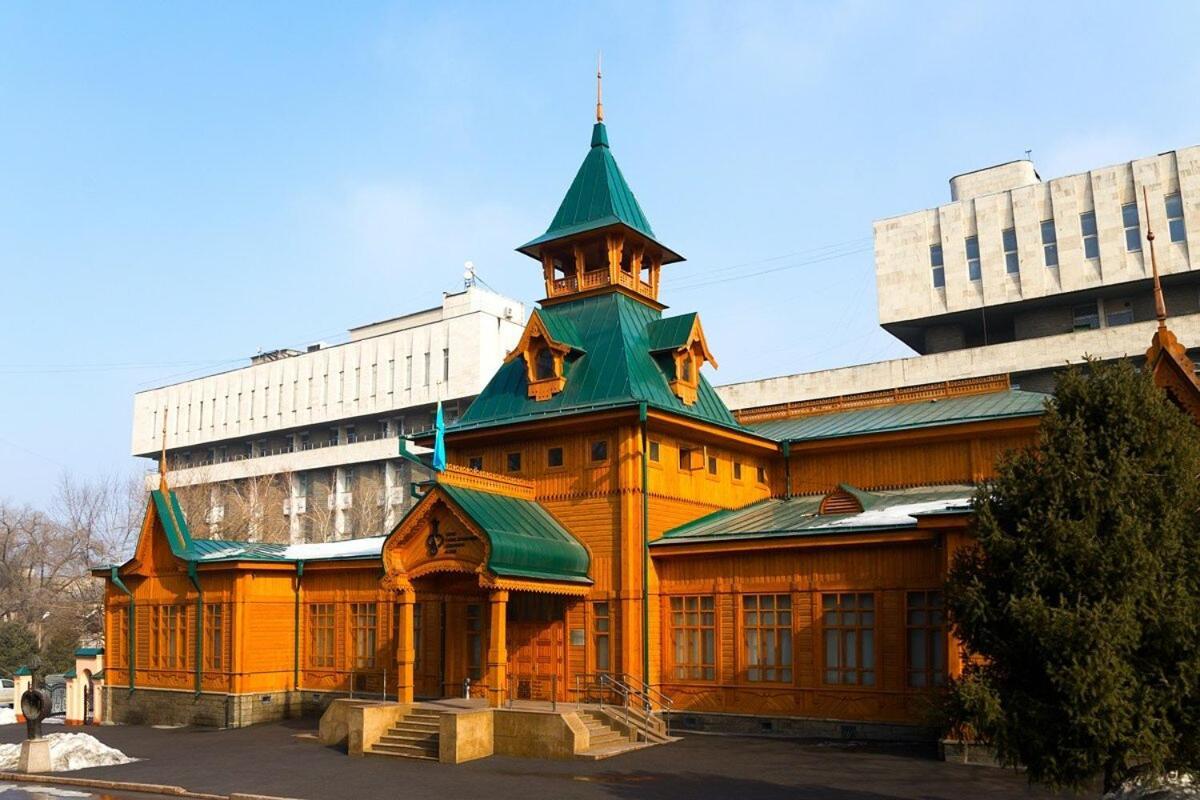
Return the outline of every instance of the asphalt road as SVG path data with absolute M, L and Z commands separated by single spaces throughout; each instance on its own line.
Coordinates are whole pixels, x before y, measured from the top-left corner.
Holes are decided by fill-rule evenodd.
M 82 730 L 142 761 L 132 764 L 75 771 L 72 776 L 183 786 L 192 791 L 222 794 L 242 792 L 320 800 L 352 798 L 485 798 L 489 800 L 534 800 L 538 798 L 633 798 L 653 800 L 705 800 L 712 798 L 815 800 L 950 800 L 1063 796 L 1029 787 L 1023 775 L 995 768 L 940 762 L 930 748 L 841 745 L 759 738 L 692 735 L 672 744 L 640 750 L 604 761 L 548 761 L 494 757 L 456 766 L 377 756 L 355 759 L 313 740 L 315 722 L 305 720 L 224 731 L 200 728 L 161 730 L 138 726 L 90 727 Z M 0 742 L 18 741 L 23 735 L 23 726 L 0 726 Z M 0 800 L 15 800 L 12 795 L 0 794 Z

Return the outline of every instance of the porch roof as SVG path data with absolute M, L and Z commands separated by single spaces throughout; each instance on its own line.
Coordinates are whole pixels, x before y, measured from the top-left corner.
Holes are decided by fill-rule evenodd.
M 486 533 L 491 544 L 487 568 L 497 576 L 578 583 L 591 583 L 588 573 L 590 559 L 587 550 L 544 508 L 535 501 L 447 484 L 437 484 L 438 488 Z

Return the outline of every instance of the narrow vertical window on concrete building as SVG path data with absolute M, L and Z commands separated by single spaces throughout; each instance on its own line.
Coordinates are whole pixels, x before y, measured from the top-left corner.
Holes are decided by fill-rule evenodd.
M 751 682 L 791 682 L 793 674 L 792 667 L 792 622 L 791 599 L 788 594 L 743 595 L 743 660 L 746 666 L 746 679 Z
M 598 602 L 593 604 L 593 633 L 594 655 L 594 671 L 598 673 L 608 672 L 611 668 L 610 645 L 611 626 L 610 607 L 609 602 Z
M 967 261 L 969 279 L 973 281 L 981 280 L 981 266 L 978 241 L 976 236 L 966 237 L 965 244 L 965 249 Z
M 448 383 L 450 372 L 450 351 L 448 347 L 443 349 L 442 353 L 443 357 L 443 378 L 442 376 L 443 383 Z
M 875 686 L 874 595 L 869 593 L 822 594 L 822 613 L 824 653 L 824 683 Z
M 1017 240 L 1015 228 L 1005 229 L 1002 233 L 1002 240 L 1005 256 L 1006 270 L 1007 274 L 1019 274 L 1019 259 L 1017 249 Z
M 907 627 L 907 682 L 910 687 L 919 688 L 944 686 L 946 676 L 946 633 L 943 597 L 941 591 L 917 591 L 907 593 L 906 623 Z
M 1122 219 L 1125 236 L 1126 247 L 1128 252 L 1136 252 L 1142 249 L 1138 208 L 1136 203 L 1130 203 L 1122 206 Z
M 1183 209 L 1181 195 L 1178 193 L 1165 197 L 1165 209 L 1168 223 L 1170 242 L 1184 242 L 1186 237 L 1183 215 Z
M 715 601 L 713 596 L 671 597 L 670 602 L 671 614 L 672 676 L 679 679 L 715 680 Z
M 932 273 L 932 283 L 935 288 L 941 288 L 945 286 L 945 280 L 944 261 L 942 245 L 938 244 L 930 246 L 930 261 Z
M 431 355 L 429 351 L 424 352 L 424 386 L 427 387 L 430 385 L 431 375 Z
M 1058 258 L 1055 226 L 1053 218 L 1041 222 L 1041 235 L 1044 253 L 1045 267 L 1058 267 Z
M 395 376 L 394 367 L 394 359 L 388 359 L 386 371 L 384 376 L 384 380 L 388 395 L 393 395 L 393 384 Z
M 1081 233 L 1085 258 L 1090 260 L 1099 258 L 1098 240 L 1095 214 L 1092 210 L 1080 215 L 1080 221 Z
M 413 365 L 412 356 L 408 355 L 406 358 L 406 363 L 405 365 L 406 369 L 405 388 L 411 390 L 413 383 Z

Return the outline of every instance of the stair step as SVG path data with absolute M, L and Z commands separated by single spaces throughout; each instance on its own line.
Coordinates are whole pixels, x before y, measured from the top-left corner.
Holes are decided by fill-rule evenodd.
M 380 737 L 380 742 L 391 744 L 431 744 L 436 745 L 440 738 L 437 734 L 420 732 L 400 732 L 392 731 Z
M 427 730 L 433 732 L 440 730 L 440 721 L 411 721 L 406 719 L 400 721 L 391 727 L 395 729 Z
M 430 760 L 438 760 L 438 751 L 436 747 L 430 747 L 408 744 L 391 744 L 380 742 L 371 747 L 370 752 L 378 754 L 391 755 Z

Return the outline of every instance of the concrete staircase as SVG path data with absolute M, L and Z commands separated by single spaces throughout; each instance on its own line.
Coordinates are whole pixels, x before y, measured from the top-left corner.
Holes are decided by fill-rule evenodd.
M 439 760 L 440 715 L 438 711 L 419 708 L 413 708 L 384 734 L 368 751 L 373 754 L 393 756 L 435 761 Z
M 589 748 L 581 753 L 577 753 L 577 757 L 590 760 L 599 760 L 648 746 L 647 743 L 635 741 L 636 735 L 626 730 L 603 711 L 583 708 L 578 711 L 578 716 L 589 731 Z

